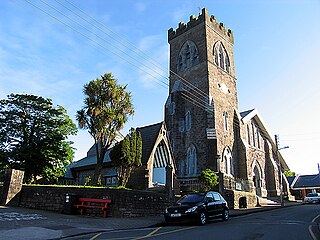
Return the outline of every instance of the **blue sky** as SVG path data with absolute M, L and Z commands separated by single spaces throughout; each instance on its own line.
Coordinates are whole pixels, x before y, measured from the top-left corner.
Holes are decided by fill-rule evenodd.
M 106 72 L 112 72 L 121 84 L 128 84 L 127 89 L 132 92 L 135 109 L 135 115 L 127 124 L 123 131 L 125 135 L 130 127 L 138 127 L 163 121 L 163 107 L 169 91 L 164 83 L 168 74 L 168 54 L 167 31 L 171 27 L 176 28 L 180 21 L 188 22 L 190 15 L 199 13 L 199 8 L 206 7 L 210 13 L 234 32 L 235 40 L 234 48 L 239 104 L 240 111 L 256 108 L 262 117 L 271 135 L 279 134 L 281 146 L 289 145 L 289 148 L 281 151 L 291 169 L 299 174 L 310 174 L 317 173 L 317 164 L 320 160 L 317 151 L 320 145 L 320 110 L 319 106 L 320 100 L 320 69 L 318 65 L 320 53 L 320 0 L 297 1 L 293 0 L 283 1 L 219 1 L 163 0 L 138 1 L 121 0 L 117 1 L 89 0 L 9 0 L 0 2 L 0 98 L 4 98 L 11 93 L 29 93 L 51 98 L 55 104 L 63 105 L 74 120 L 76 111 L 82 107 L 83 99 L 82 89 L 84 84 Z M 72 138 L 77 149 L 75 159 L 83 158 L 93 141 L 86 131 L 80 130 L 78 136 Z M 95 28 L 66 9 L 60 3 L 82 16 L 88 21 L 97 25 L 90 17 L 105 25 L 103 32 Z M 136 46 L 153 61 L 133 54 L 126 46 L 132 49 L 132 45 Z M 76 4 L 85 14 L 73 7 L 70 3 Z M 81 27 L 69 19 L 77 19 Z M 155 67 L 152 61 L 160 63 L 160 67 Z M 131 64 L 121 59 L 126 58 Z M 56 12 L 51 6 L 62 13 Z M 140 65 L 139 70 L 134 65 Z M 42 12 L 47 11 L 51 16 Z

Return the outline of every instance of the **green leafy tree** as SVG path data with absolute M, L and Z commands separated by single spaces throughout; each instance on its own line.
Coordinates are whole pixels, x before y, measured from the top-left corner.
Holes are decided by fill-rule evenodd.
M 198 178 L 199 181 L 201 186 L 201 190 L 204 191 L 208 191 L 213 190 L 216 185 L 218 185 L 218 176 L 210 169 L 206 169 L 204 170 L 203 170 Z
M 80 129 L 87 129 L 89 133 L 93 138 L 95 143 L 97 162 L 91 184 L 96 186 L 101 180 L 101 174 L 104 158 L 107 150 L 111 145 L 117 134 L 117 132 L 121 130 L 126 122 L 129 115 L 134 115 L 134 110 L 131 101 L 131 93 L 126 92 L 126 85 L 119 85 L 111 73 L 106 73 L 99 78 L 91 81 L 87 84 L 84 85 L 84 89 L 83 91 L 85 95 L 84 103 L 84 107 L 78 111 L 76 116 Z
M 287 177 L 292 177 L 296 176 L 296 173 L 288 170 L 286 171 L 284 171 L 284 175 Z
M 2 167 L 19 169 L 25 171 L 25 182 L 30 182 L 38 177 L 42 177 L 48 180 L 56 179 L 64 174 L 64 167 L 72 162 L 74 152 L 71 146 L 72 142 L 66 140 L 69 135 L 74 135 L 78 132 L 76 126 L 72 121 L 67 114 L 66 110 L 61 106 L 54 107 L 51 99 L 46 99 L 35 95 L 19 94 L 10 94 L 7 99 L 0 100 L 0 160 Z
M 110 152 L 110 156 L 111 160 L 117 168 L 118 182 L 118 186 L 125 187 L 130 177 L 130 176 L 134 169 L 141 166 L 142 150 L 142 141 L 141 134 L 131 127 L 129 134 L 121 141 L 116 144 Z

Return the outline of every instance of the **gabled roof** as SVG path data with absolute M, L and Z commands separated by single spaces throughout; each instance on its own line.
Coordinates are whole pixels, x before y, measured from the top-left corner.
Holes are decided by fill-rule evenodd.
M 161 129 L 163 125 L 163 122 L 162 122 L 139 128 L 135 129 L 140 132 L 142 139 L 142 144 L 143 148 L 142 155 L 142 164 L 147 164 L 147 160 L 148 161 L 155 144 L 158 137 Z
M 302 175 L 296 176 L 296 177 L 292 183 L 291 186 L 292 189 L 296 189 L 313 188 L 320 188 L 320 174 L 315 174 L 313 175 Z
M 240 112 L 240 114 L 241 118 L 243 118 L 247 116 L 249 114 L 255 110 L 256 109 L 250 109 L 252 110 L 243 111 L 245 112 Z
M 262 134 L 269 140 L 271 144 L 273 149 L 276 149 L 276 145 L 275 144 L 274 139 L 270 134 L 260 115 L 256 109 L 252 109 L 240 113 L 242 123 L 245 124 L 251 120 L 253 118 L 258 125 L 258 126 Z M 289 168 L 287 164 L 281 154 L 279 150 L 278 152 L 282 167 L 285 170 L 289 170 Z
M 291 186 L 293 182 L 296 177 L 297 176 L 288 176 L 286 177 L 289 184 Z

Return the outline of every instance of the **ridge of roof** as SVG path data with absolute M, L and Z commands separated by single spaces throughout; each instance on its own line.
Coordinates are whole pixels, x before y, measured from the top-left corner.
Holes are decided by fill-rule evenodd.
M 163 124 L 165 122 L 163 121 L 156 123 L 153 124 L 140 127 L 135 128 L 140 131 L 141 129 L 152 128 Z

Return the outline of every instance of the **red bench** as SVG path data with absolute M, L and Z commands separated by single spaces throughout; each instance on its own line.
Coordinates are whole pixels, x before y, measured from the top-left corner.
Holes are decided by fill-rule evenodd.
M 85 198 L 79 198 L 78 203 L 74 205 L 77 209 L 80 209 L 80 214 L 83 215 L 83 210 L 86 208 L 101 208 L 104 213 L 104 218 L 106 217 L 108 208 L 109 208 L 109 204 L 111 204 L 111 200 L 107 199 L 103 199 Z

